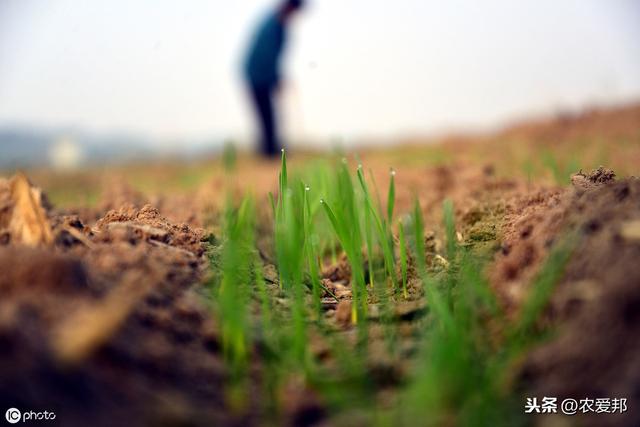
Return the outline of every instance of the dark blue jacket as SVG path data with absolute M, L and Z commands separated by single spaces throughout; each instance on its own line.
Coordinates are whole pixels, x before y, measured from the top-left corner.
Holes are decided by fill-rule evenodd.
M 286 40 L 286 30 L 277 13 L 271 13 L 261 22 L 254 34 L 245 58 L 244 67 L 245 78 L 252 84 L 256 86 L 269 87 L 273 87 L 279 84 L 280 78 L 280 63 L 281 56 Z

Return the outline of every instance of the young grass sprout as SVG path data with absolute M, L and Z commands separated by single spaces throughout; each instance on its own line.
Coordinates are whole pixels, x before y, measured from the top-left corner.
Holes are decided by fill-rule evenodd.
M 277 194 L 268 194 L 273 218 L 273 249 L 279 280 L 264 281 L 263 262 L 256 248 L 256 220 L 254 199 L 247 197 L 236 207 L 229 198 L 223 219 L 220 260 L 211 266 L 215 270 L 212 294 L 221 332 L 224 357 L 234 385 L 247 384 L 253 355 L 258 356 L 266 398 L 264 408 L 279 425 L 280 389 L 291 377 L 300 376 L 334 407 L 352 411 L 352 404 L 375 411 L 376 376 L 372 375 L 369 330 L 380 322 L 387 345 L 387 357 L 398 365 L 411 356 L 413 367 L 396 384 L 397 403 L 377 419 L 382 425 L 413 425 L 418 418 L 428 425 L 509 425 L 520 422 L 520 411 L 513 407 L 505 387 L 512 364 L 541 336 L 534 328 L 571 255 L 576 239 L 568 239 L 556 245 L 532 286 L 532 291 L 514 322 L 503 314 L 485 276 L 482 259 L 469 247 L 459 244 L 453 202 L 447 198 L 441 207 L 447 266 L 439 271 L 426 261 L 436 254 L 426 254 L 423 209 L 416 197 L 411 214 L 394 221 L 396 206 L 396 172 L 391 169 L 385 210 L 381 204 L 374 178 L 371 174 L 376 203 L 360 164 L 353 176 L 344 157 L 334 168 L 321 163 L 309 166 L 303 179 L 293 170 L 289 176 L 286 154 L 283 149 Z M 320 279 L 324 262 L 334 262 L 341 250 L 350 264 L 351 323 L 356 325 L 357 339 L 355 343 L 336 332 L 336 326 L 327 323 L 322 300 L 323 293 L 338 298 Z M 423 297 L 428 310 L 415 320 L 418 351 L 410 356 L 400 350 L 400 324 L 395 317 L 395 304 L 408 304 Z M 325 342 L 335 367 L 329 369 L 310 348 L 312 336 Z M 371 304 L 377 304 L 380 315 L 376 317 Z M 422 283 L 422 289 L 408 284 Z M 246 394 L 250 388 L 238 387 Z

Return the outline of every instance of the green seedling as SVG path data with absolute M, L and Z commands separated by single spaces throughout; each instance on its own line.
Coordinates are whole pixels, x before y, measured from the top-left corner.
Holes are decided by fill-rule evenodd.
M 404 224 L 400 221 L 398 225 L 399 243 L 399 250 L 401 273 L 403 294 L 405 300 L 408 296 L 407 286 L 408 276 L 408 262 L 407 249 L 405 237 Z
M 373 221 L 374 229 L 377 233 L 378 241 L 382 247 L 382 251 L 385 264 L 385 268 L 394 288 L 397 289 L 397 279 L 395 273 L 395 264 L 393 254 L 393 245 L 389 238 L 390 233 L 387 225 L 374 205 L 362 171 L 362 166 L 360 165 L 357 170 L 357 177 L 360 183 L 364 199 L 365 218 Z M 394 197 L 395 192 L 394 187 L 394 180 L 392 179 L 390 184 L 389 195 Z M 388 212 L 392 214 L 394 201 L 390 199 L 391 210 Z
M 274 425 L 282 424 L 283 388 L 291 378 L 303 378 L 307 386 L 317 392 L 332 412 L 360 410 L 371 415 L 378 387 L 370 369 L 373 354 L 366 341 L 369 326 L 381 321 L 392 361 L 411 356 L 410 369 L 397 386 L 398 403 L 369 417 L 364 423 L 384 425 L 414 425 L 417 419 L 427 425 L 520 425 L 523 421 L 520 407 L 510 397 L 513 366 L 543 335 L 538 321 L 569 259 L 573 243 L 556 245 L 531 287 L 531 291 L 515 321 L 503 314 L 483 272 L 485 260 L 471 249 L 458 244 L 453 204 L 447 199 L 443 204 L 445 254 L 450 263 L 446 271 L 433 271 L 426 262 L 423 213 L 417 197 L 408 219 L 394 222 L 396 189 L 395 176 L 391 174 L 384 210 L 373 177 L 367 183 L 360 167 L 353 178 L 345 161 L 334 168 L 322 163 L 305 169 L 302 180 L 294 170 L 288 171 L 287 158 L 283 151 L 277 192 L 268 197 L 273 216 L 273 242 L 279 280 L 268 283 L 263 278 L 263 265 L 255 245 L 255 207 L 251 198 L 246 198 L 236 207 L 229 196 L 220 237 L 211 241 L 216 247 L 212 293 L 221 333 L 224 356 L 234 389 L 248 402 L 249 361 L 260 366 L 260 385 L 264 394 L 260 409 L 271 417 Z M 352 321 L 358 325 L 356 352 L 348 334 L 336 333 L 333 324 L 324 322 L 321 300 L 322 291 L 331 294 L 319 280 L 323 260 L 343 249 L 351 265 Z M 414 320 L 419 342 L 418 353 L 407 357 L 401 350 L 393 303 L 397 291 L 408 299 L 408 279 L 421 281 L 427 308 L 425 315 Z M 329 365 L 313 358 L 309 337 L 321 337 L 330 352 Z M 369 299 L 381 307 L 378 319 L 367 321 Z M 395 253 L 392 226 L 397 225 L 398 249 Z M 369 284 L 366 280 L 364 252 L 369 271 Z
M 388 191 L 387 204 L 387 220 L 388 224 L 391 224 L 393 220 L 393 215 L 395 204 L 395 177 L 396 173 L 395 170 L 391 169 L 390 174 L 390 182 Z
M 221 275 L 217 276 L 213 288 L 215 299 L 215 305 L 221 327 L 222 343 L 224 358 L 230 370 L 232 380 L 227 392 L 232 407 L 239 409 L 243 404 L 244 386 L 248 365 L 250 343 L 252 339 L 250 332 L 248 315 L 255 256 L 254 233 L 255 221 L 253 204 L 252 199 L 247 197 L 242 202 L 239 208 L 235 208 L 229 203 L 227 207 L 224 218 L 223 237 L 223 245 L 221 259 Z
M 353 298 L 352 311 L 352 323 L 365 319 L 367 308 L 367 292 L 364 274 L 362 252 L 363 247 L 360 218 L 357 214 L 358 210 L 356 202 L 356 196 L 347 165 L 346 159 L 343 159 L 337 174 L 337 197 L 333 209 L 327 200 L 321 199 L 321 203 L 338 239 L 350 262 L 352 270 L 352 294 Z
M 292 319 L 294 332 L 293 336 L 292 349 L 296 361 L 304 366 L 306 358 L 306 324 L 303 281 L 306 247 L 309 228 L 305 223 L 306 212 L 306 191 L 304 185 L 300 182 L 296 185 L 290 187 L 288 178 L 286 154 L 283 149 L 282 154 L 278 199 L 275 205 L 275 240 L 277 264 L 280 278 L 280 285 L 293 299 Z
M 450 261 L 454 261 L 456 256 L 457 246 L 457 235 L 455 227 L 454 207 L 452 202 L 450 199 L 446 199 L 443 203 L 443 218 L 445 229 L 446 242 L 447 250 L 446 256 Z
M 230 140 L 225 143 L 223 151 L 222 159 L 224 167 L 226 173 L 231 173 L 235 171 L 237 163 L 237 150 L 233 141 Z
M 427 324 L 424 332 L 423 345 L 412 382 L 403 396 L 403 404 L 397 415 L 401 425 L 409 424 L 418 417 L 429 421 L 425 424 L 435 426 L 445 424 L 464 426 L 496 425 L 500 426 L 527 425 L 516 397 L 510 395 L 509 385 L 514 367 L 524 351 L 537 341 L 533 328 L 549 299 L 552 290 L 561 277 L 574 245 L 574 239 L 569 238 L 555 246 L 531 287 L 532 291 L 525 302 L 518 318 L 512 323 L 501 312 L 488 282 L 482 273 L 484 265 L 470 249 L 457 248 L 456 267 L 446 276 L 436 279 L 431 278 L 427 285 L 427 301 L 430 306 L 432 321 Z M 446 293 L 435 285 L 439 282 L 453 287 L 450 304 L 439 306 Z M 417 202 L 413 216 L 417 243 L 420 240 L 421 219 Z M 419 271 L 424 271 L 421 262 L 417 262 Z M 496 331 L 506 331 L 505 335 L 496 335 Z M 449 214 L 444 213 L 445 224 Z

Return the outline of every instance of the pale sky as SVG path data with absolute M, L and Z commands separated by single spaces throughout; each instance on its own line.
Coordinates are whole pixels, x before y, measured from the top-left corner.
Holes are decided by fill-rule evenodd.
M 640 99 L 640 3 L 636 0 L 485 0 L 481 1 L 379 0 L 309 0 L 309 6 L 292 29 L 286 70 L 287 84 L 284 107 L 290 134 L 316 139 L 377 137 L 384 138 L 461 127 L 489 128 L 522 116 Z M 95 132 L 130 132 L 167 141 L 211 137 L 245 138 L 251 134 L 252 124 L 238 72 L 242 54 L 253 25 L 272 2 L 267 0 L 135 0 L 0 0 L 0 125 L 17 123 L 52 127 L 75 126 Z

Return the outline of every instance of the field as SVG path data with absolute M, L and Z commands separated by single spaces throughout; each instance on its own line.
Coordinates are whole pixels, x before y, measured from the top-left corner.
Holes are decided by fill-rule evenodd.
M 640 247 L 640 179 L 640 108 L 638 104 L 522 123 L 491 134 L 449 137 L 434 141 L 406 139 L 394 147 L 330 153 L 285 151 L 280 159 L 264 161 L 228 148 L 221 157 L 186 164 L 169 161 L 88 169 L 62 173 L 49 170 L 7 171 L 0 187 L 0 399 L 8 407 L 54 411 L 59 425 L 124 425 L 519 426 L 631 426 L 640 424 Z M 610 398 L 606 411 L 562 415 L 559 404 L 563 399 Z M 557 397 L 557 413 L 525 413 L 527 398 Z M 612 402 L 626 398 L 626 411 Z

